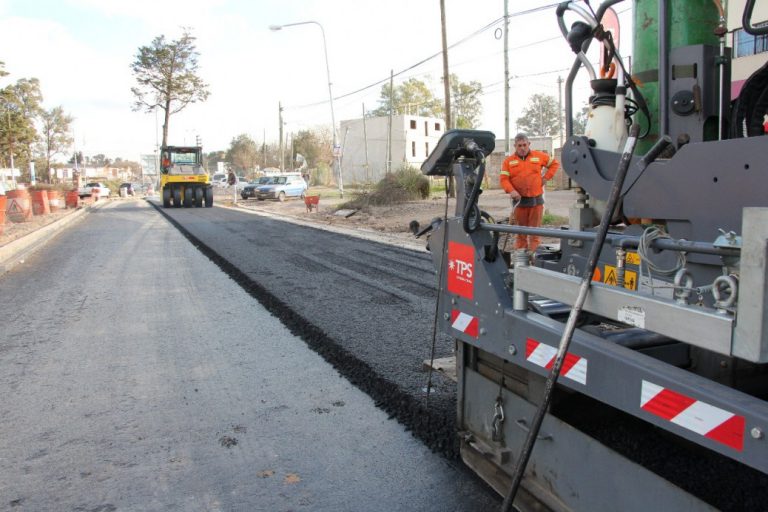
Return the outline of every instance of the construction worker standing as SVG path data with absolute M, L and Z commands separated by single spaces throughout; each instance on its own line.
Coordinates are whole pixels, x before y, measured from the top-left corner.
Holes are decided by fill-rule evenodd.
M 526 134 L 519 132 L 514 141 L 515 153 L 506 158 L 502 164 L 500 175 L 500 184 L 504 191 L 510 194 L 513 204 L 518 203 L 510 215 L 510 224 L 515 223 L 522 226 L 535 227 L 541 227 L 544 209 L 544 184 L 553 177 L 559 168 L 559 162 L 544 152 L 530 150 L 530 143 Z M 515 249 L 529 250 L 531 257 L 535 252 L 540 242 L 539 236 L 516 235 Z

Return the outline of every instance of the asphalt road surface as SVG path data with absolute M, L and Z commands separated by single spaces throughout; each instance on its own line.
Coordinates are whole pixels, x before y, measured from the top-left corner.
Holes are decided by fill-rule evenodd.
M 0 279 L 1 334 L 0 350 L 0 510 L 116 511 L 121 510 L 334 510 L 488 510 L 498 507 L 499 498 L 458 463 L 428 449 L 451 451 L 434 437 L 415 437 L 403 427 L 438 422 L 451 403 L 450 384 L 440 382 L 428 405 L 422 395 L 426 377 L 419 364 L 430 352 L 430 263 L 421 255 L 219 208 L 172 210 L 173 217 L 199 240 L 200 252 L 156 210 L 141 201 L 98 208 Z M 439 352 L 451 349 L 442 340 Z

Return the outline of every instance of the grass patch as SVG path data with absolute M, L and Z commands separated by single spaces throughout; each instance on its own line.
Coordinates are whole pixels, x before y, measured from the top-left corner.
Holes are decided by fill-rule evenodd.
M 354 193 L 354 198 L 340 205 L 339 209 L 352 209 L 365 210 L 372 206 L 390 206 L 410 201 L 429 198 L 430 194 L 430 181 L 416 169 L 411 167 L 404 167 L 393 173 L 389 174 L 376 184 L 372 189 Z
M 552 214 L 546 209 L 542 219 L 542 225 L 561 225 L 570 223 L 568 217 L 561 216 Z

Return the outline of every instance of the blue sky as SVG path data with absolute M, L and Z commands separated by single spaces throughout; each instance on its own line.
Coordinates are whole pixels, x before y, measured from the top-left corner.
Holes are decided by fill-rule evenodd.
M 380 84 L 344 98 L 337 98 L 406 69 L 441 49 L 439 0 L 197 0 L 0 0 L 0 57 L 10 75 L 0 80 L 1 87 L 21 78 L 39 77 L 46 107 L 61 105 L 73 116 L 77 148 L 87 153 L 138 160 L 140 154 L 153 152 L 156 136 L 155 115 L 131 111 L 133 79 L 129 67 L 139 47 L 161 34 L 174 40 L 184 26 L 192 28 L 200 55 L 200 74 L 210 85 L 211 97 L 203 104 L 195 104 L 171 118 L 169 143 L 190 144 L 199 135 L 206 151 L 227 148 L 232 138 L 244 132 L 260 142 L 265 134 L 268 142 L 278 139 L 278 101 L 285 106 L 286 131 L 294 131 L 331 123 L 321 31 L 313 25 L 286 28 L 276 33 L 267 26 L 312 20 L 322 23 L 326 35 L 337 122 L 360 116 L 363 102 L 368 110 L 377 107 Z M 503 0 L 445 0 L 449 45 L 477 33 L 448 53 L 451 69 L 462 81 L 477 80 L 485 85 L 483 127 L 503 136 L 503 41 L 496 30 L 501 24 L 476 32 L 503 15 Z M 512 18 L 510 26 L 510 73 L 518 78 L 511 80 L 512 127 L 530 95 L 540 91 L 557 96 L 557 75 L 565 76 L 573 58 L 558 30 L 553 7 L 542 12 Z M 395 78 L 396 82 L 413 77 L 427 82 L 437 97 L 442 97 L 442 61 L 438 57 Z M 509 1 L 509 13 L 557 3 L 543 0 Z M 588 93 L 586 74 L 581 74 L 575 96 L 584 99 Z M 622 15 L 624 47 L 629 48 L 629 12 Z M 629 2 L 617 4 L 617 12 L 629 11 Z

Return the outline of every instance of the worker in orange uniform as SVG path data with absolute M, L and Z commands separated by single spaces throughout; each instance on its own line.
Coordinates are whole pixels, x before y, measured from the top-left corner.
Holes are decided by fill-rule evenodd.
M 510 215 L 510 224 L 515 223 L 522 226 L 535 227 L 541 227 L 544 209 L 544 199 L 543 194 L 545 182 L 553 178 L 559 167 L 559 162 L 544 152 L 531 150 L 528 137 L 522 132 L 515 136 L 515 153 L 506 158 L 502 164 L 500 175 L 500 184 L 504 191 L 511 194 L 512 203 L 519 202 Z M 538 236 L 528 236 L 517 234 L 514 248 L 528 250 L 532 258 L 541 240 Z

